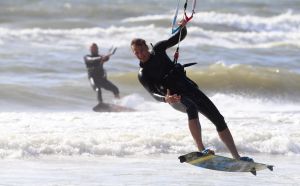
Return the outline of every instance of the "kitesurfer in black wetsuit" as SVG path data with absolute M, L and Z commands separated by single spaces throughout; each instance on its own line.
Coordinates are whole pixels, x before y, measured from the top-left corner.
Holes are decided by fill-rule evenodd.
M 90 47 L 90 50 L 91 54 L 89 55 L 84 56 L 84 60 L 87 68 L 88 73 L 88 77 L 90 81 L 90 83 L 92 87 L 97 93 L 98 105 L 96 106 L 101 107 L 107 106 L 103 103 L 101 88 L 103 88 L 110 91 L 114 94 L 115 98 L 119 98 L 119 91 L 117 87 L 111 82 L 108 79 L 107 81 L 106 72 L 103 67 L 103 64 L 108 61 L 112 53 L 111 53 L 107 55 L 100 55 L 99 52 L 97 44 L 93 43 Z
M 175 64 L 167 55 L 166 50 L 167 49 L 175 45 L 179 42 L 179 37 L 181 36 L 180 40 L 184 39 L 187 33 L 186 27 L 185 26 L 187 21 L 183 20 L 180 22 L 181 28 L 181 33 L 178 32 L 167 40 L 160 41 L 153 46 L 153 50 L 150 52 L 145 40 L 138 38 L 132 40 L 131 47 L 134 54 L 140 61 L 140 70 L 138 76 L 140 82 L 144 87 L 156 100 L 168 103 L 176 109 L 187 113 L 190 131 L 200 152 L 206 149 L 205 148 L 202 141 L 200 122 L 198 116 L 198 112 L 202 113 L 205 116 L 215 125 L 221 139 L 230 151 L 233 157 L 237 159 L 241 158 L 237 150 L 230 131 L 223 117 L 216 107 L 206 95 L 198 88 L 197 84 L 187 77 L 183 68 L 179 63 Z M 242 157 L 242 160 L 250 161 L 253 159 L 246 157 Z M 209 153 L 215 153 L 210 150 L 205 151 Z

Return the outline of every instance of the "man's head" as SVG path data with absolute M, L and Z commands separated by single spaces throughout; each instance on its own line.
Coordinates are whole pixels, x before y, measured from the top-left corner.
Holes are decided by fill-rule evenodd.
M 141 62 L 145 62 L 149 60 L 150 56 L 149 48 L 148 47 L 145 40 L 140 38 L 135 38 L 137 39 L 133 39 L 131 43 L 131 48 L 134 54 Z
M 90 47 L 90 51 L 92 55 L 98 55 L 98 47 L 96 43 L 92 43 Z

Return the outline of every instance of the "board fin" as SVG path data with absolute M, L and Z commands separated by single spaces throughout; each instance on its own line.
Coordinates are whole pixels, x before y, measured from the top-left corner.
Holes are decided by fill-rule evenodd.
M 272 165 L 268 165 L 267 168 L 271 171 L 273 171 L 273 167 L 275 166 Z
M 257 172 L 256 174 L 256 169 L 254 168 L 252 168 L 250 172 L 254 175 L 256 176 Z

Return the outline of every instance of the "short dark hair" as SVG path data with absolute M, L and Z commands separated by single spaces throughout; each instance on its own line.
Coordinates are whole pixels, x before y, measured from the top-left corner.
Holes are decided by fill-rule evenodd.
M 138 38 L 136 38 L 131 41 L 131 46 L 147 46 L 146 41 L 144 39 Z
M 91 49 L 94 47 L 98 48 L 98 45 L 96 43 L 92 43 L 90 46 L 90 50 Z

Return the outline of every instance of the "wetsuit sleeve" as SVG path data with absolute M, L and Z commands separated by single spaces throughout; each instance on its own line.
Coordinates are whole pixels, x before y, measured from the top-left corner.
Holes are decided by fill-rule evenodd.
M 109 56 L 100 56 L 94 57 L 86 55 L 84 58 L 86 65 L 98 63 L 103 63 L 109 60 Z
M 153 47 L 154 51 L 164 51 L 168 48 L 172 47 L 177 44 L 178 44 L 179 40 L 179 36 L 180 37 L 180 41 L 181 41 L 185 38 L 187 34 L 187 30 L 186 27 L 183 27 L 181 30 L 181 34 L 179 30 L 175 35 L 174 35 L 169 38 L 170 39 L 164 40 L 163 40 L 159 42 Z
M 163 102 L 165 102 L 165 96 L 158 93 L 156 90 L 155 86 L 143 76 L 141 69 L 138 75 L 138 78 L 140 82 L 146 90 L 150 93 L 152 97 L 158 101 Z

